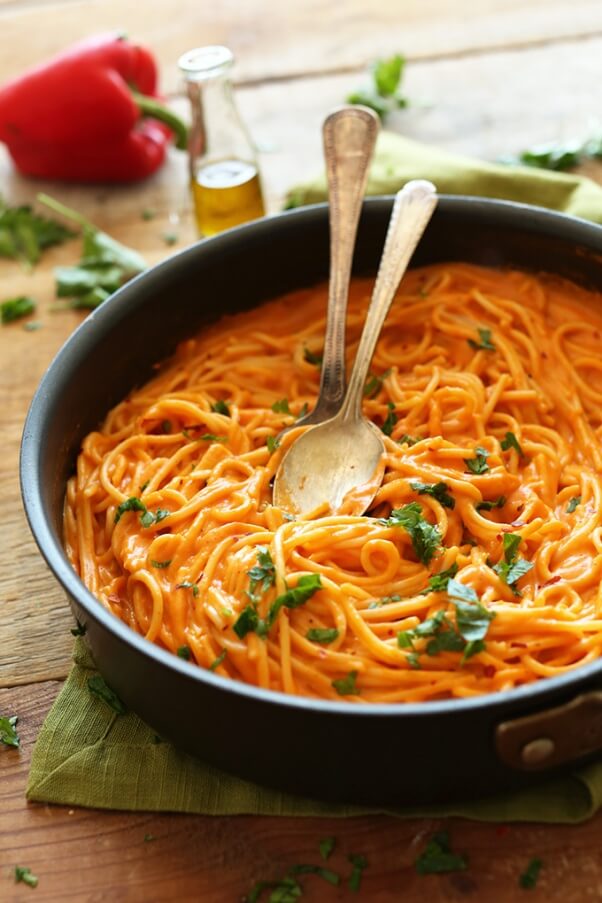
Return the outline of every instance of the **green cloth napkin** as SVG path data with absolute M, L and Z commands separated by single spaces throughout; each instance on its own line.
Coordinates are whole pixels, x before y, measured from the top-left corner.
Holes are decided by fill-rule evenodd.
M 602 764 L 595 764 L 533 789 L 470 803 L 405 809 L 340 805 L 301 798 L 255 785 L 220 771 L 178 750 L 160 738 L 134 714 L 118 715 L 106 704 L 90 693 L 87 680 L 96 673 L 92 659 L 82 641 L 78 640 L 75 647 L 74 664 L 66 683 L 48 715 L 34 748 L 27 790 L 29 800 L 112 809 L 180 812 L 213 815 L 247 814 L 305 816 L 352 816 L 378 813 L 404 817 L 455 815 L 487 821 L 534 821 L 556 823 L 576 823 L 591 817 L 602 803 Z
M 344 816 L 378 813 L 402 816 L 454 815 L 483 820 L 575 823 L 591 817 L 602 804 L 602 761 L 533 789 L 465 804 L 399 809 L 345 806 L 299 798 L 248 783 L 205 764 L 163 742 L 134 714 L 119 715 L 88 691 L 87 680 L 96 671 L 82 640 L 76 641 L 75 664 L 64 687 L 46 719 L 34 749 L 27 791 L 30 800 L 113 809 L 167 811 L 217 815 L 249 814 L 311 816 Z M 452 155 L 387 132 L 380 134 L 368 189 L 373 194 L 393 193 L 408 179 L 420 177 L 432 180 L 440 192 L 498 197 L 546 206 L 602 223 L 602 186 L 579 176 L 555 174 L 526 168 L 502 166 Z M 323 177 L 289 192 L 289 207 L 320 201 L 327 195 Z
M 397 134 L 384 131 L 379 135 L 367 187 L 367 194 L 392 194 L 411 179 L 424 178 L 433 182 L 440 193 L 472 195 L 504 199 L 543 206 L 602 224 L 602 186 L 588 178 L 570 174 L 554 173 L 529 167 L 495 164 L 442 151 L 434 147 L 418 143 Z M 286 207 L 294 207 L 324 201 L 327 195 L 325 174 L 293 189 L 287 195 Z

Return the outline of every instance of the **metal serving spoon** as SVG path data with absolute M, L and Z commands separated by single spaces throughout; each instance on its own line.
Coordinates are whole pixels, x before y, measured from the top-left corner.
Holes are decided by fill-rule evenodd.
M 358 223 L 370 164 L 379 128 L 379 119 L 370 109 L 359 106 L 339 107 L 328 115 L 323 124 L 323 141 L 329 197 L 330 267 L 328 305 L 319 395 L 314 410 L 294 423 L 294 427 L 319 423 L 333 416 L 340 409 L 345 393 L 345 328 L 350 276 Z
M 416 180 L 408 183 L 396 196 L 374 289 L 344 402 L 336 415 L 307 431 L 295 441 L 284 455 L 275 477 L 273 496 L 275 505 L 296 514 L 306 514 L 326 505 L 329 513 L 364 514 L 383 480 L 385 449 L 381 431 L 362 415 L 362 400 L 365 381 L 377 341 L 397 288 L 437 203 L 436 188 L 428 181 Z

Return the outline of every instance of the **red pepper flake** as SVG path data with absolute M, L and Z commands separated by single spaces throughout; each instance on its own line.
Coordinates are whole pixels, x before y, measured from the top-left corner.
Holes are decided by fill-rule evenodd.
M 486 665 L 483 669 L 484 676 L 488 677 L 489 678 L 493 678 L 495 675 L 495 667 L 492 665 Z

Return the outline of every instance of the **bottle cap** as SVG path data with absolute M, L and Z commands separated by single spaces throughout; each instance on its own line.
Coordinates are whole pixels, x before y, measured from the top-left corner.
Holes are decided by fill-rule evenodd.
M 200 81 L 216 77 L 221 74 L 233 64 L 234 58 L 230 49 L 222 45 L 211 45 L 193 49 L 183 54 L 178 61 L 178 66 L 188 81 Z

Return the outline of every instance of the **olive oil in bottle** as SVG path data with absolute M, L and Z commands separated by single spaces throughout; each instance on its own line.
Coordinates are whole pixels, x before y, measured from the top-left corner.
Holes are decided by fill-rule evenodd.
M 258 171 L 255 164 L 239 160 L 222 160 L 206 165 L 198 170 L 192 184 L 196 219 L 199 233 L 204 236 L 210 236 L 244 222 L 261 217 L 265 214 Z
M 222 46 L 207 46 L 190 51 L 180 58 L 179 67 L 184 76 L 191 105 L 192 121 L 189 140 L 189 160 L 190 182 L 199 234 L 204 237 L 211 236 L 244 222 L 263 216 L 265 212 L 260 178 L 253 145 L 235 105 L 229 73 L 233 63 L 232 51 Z

